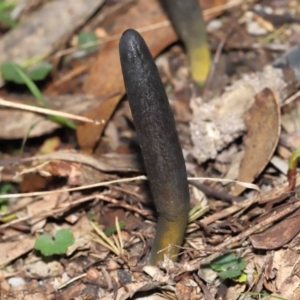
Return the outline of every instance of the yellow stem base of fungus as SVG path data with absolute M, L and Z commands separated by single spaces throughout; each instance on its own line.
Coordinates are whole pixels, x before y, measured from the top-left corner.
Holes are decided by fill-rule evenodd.
M 149 261 L 151 265 L 156 265 L 160 261 L 164 259 L 164 255 L 166 255 L 173 261 L 177 261 L 179 251 L 179 247 L 173 245 L 182 245 L 183 239 L 184 239 L 185 231 L 187 224 L 187 216 L 181 216 L 180 221 L 174 222 L 167 221 L 167 220 L 160 217 L 158 220 L 156 236 L 153 245 L 151 252 L 150 261 Z
M 191 75 L 194 81 L 195 81 L 202 86 L 205 82 L 207 78 L 210 71 L 211 63 L 211 57 L 207 42 L 205 43 L 200 46 L 195 47 L 197 46 L 188 47 L 188 54 L 190 63 Z

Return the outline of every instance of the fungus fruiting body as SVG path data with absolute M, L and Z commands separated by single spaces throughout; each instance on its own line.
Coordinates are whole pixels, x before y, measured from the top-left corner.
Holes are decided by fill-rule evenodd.
M 187 52 L 189 58 L 192 78 L 198 83 L 203 84 L 207 77 L 210 69 L 211 61 L 210 53 L 207 41 L 206 28 L 203 18 L 201 6 L 199 4 L 198 0 L 188 0 L 184 1 L 180 0 L 160 0 L 170 18 L 174 27 L 182 41 L 184 42 Z
M 167 254 L 174 260 L 177 260 L 178 247 L 167 247 L 171 245 L 181 245 L 183 241 L 188 218 L 189 204 L 189 194 L 185 164 L 171 108 L 156 66 L 151 54 L 145 42 L 139 33 L 134 30 L 130 29 L 123 33 L 119 44 L 120 57 L 124 82 L 143 158 L 152 195 L 158 214 L 158 221 L 155 238 L 150 257 L 150 263 L 155 264 Z

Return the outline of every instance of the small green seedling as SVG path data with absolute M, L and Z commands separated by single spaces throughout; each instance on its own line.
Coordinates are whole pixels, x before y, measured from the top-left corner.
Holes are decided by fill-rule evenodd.
M 6 198 L 0 199 L 0 212 L 4 214 L 5 215 L 1 217 L 1 221 L 5 223 L 6 222 L 8 222 L 16 218 L 16 214 L 14 213 L 10 214 L 6 214 L 8 211 L 8 203 L 7 205 L 8 199 L 10 197 Z M 12 188 L 12 184 L 10 183 L 1 183 L 0 186 L 0 195 L 4 195 L 8 193 L 11 189 Z
M 0 3 L 0 23 L 2 23 L 12 28 L 16 26 L 18 23 L 11 18 L 11 13 L 14 8 L 15 8 L 16 4 L 10 1 L 1 0 Z
M 95 52 L 98 48 L 97 44 L 98 40 L 98 38 L 95 34 L 94 32 L 79 32 L 78 37 L 78 46 L 83 49 L 86 53 L 90 53 Z
M 288 173 L 287 175 L 289 184 L 288 189 L 290 191 L 291 191 L 295 188 L 296 182 L 296 171 L 299 159 L 300 159 L 300 147 L 293 152 L 289 160 L 288 165 Z
M 12 184 L 10 183 L 1 183 L 0 186 L 0 194 L 2 195 L 6 194 L 11 190 L 12 186 Z M 7 202 L 8 198 L 2 198 L 4 199 L 0 199 L 0 205 L 2 205 L 2 204 Z
M 24 72 L 23 73 L 27 75 L 27 77 L 34 81 L 37 81 L 45 79 L 48 74 L 52 71 L 53 67 L 50 63 L 45 61 L 41 61 L 27 69 L 23 69 L 21 66 L 16 63 L 12 61 L 5 61 L 1 66 L 1 70 L 3 78 L 7 81 L 10 81 L 19 84 L 26 84 L 25 78 L 19 74 L 21 73 L 17 70 L 20 69 Z
M 116 225 L 114 225 L 110 227 L 105 230 L 104 233 L 107 236 L 109 236 L 116 233 L 117 231 Z M 125 228 L 125 222 L 121 220 L 121 221 L 118 222 L 120 229 L 121 230 Z
M 224 280 L 225 279 L 234 279 L 242 275 L 242 272 L 246 266 L 246 264 L 243 258 L 242 257 L 238 257 L 233 253 L 228 253 L 214 260 L 210 263 L 211 268 L 215 271 L 218 272 L 219 277 Z
M 69 229 L 68 229 L 63 228 L 56 232 L 54 239 L 53 239 L 49 236 L 44 234 L 39 237 L 36 241 L 34 247 L 35 249 L 40 251 L 44 256 L 48 256 L 65 254 L 67 252 L 67 248 L 73 244 L 74 242 L 74 237 L 72 233 Z
M 3 78 L 8 81 L 12 81 L 19 84 L 25 84 L 33 95 L 39 102 L 41 106 L 45 108 L 49 108 L 48 104 L 44 98 L 40 90 L 33 80 L 34 79 L 38 80 L 42 79 L 51 71 L 50 68 L 52 69 L 52 66 L 46 62 L 40 62 L 43 68 L 33 67 L 25 71 L 21 66 L 16 63 L 11 61 L 6 61 L 1 66 L 1 70 Z M 76 129 L 76 124 L 72 121 L 59 116 L 48 116 L 49 119 L 53 121 L 66 126 L 72 129 Z

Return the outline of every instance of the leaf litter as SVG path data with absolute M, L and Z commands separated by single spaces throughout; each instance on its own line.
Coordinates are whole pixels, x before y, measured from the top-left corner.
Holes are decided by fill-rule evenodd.
M 9 29 L 5 36 L 1 30 L 0 47 L 12 47 L 9 56 L 0 61 L 13 60 L 19 63 L 40 56 L 50 60 L 55 67 L 40 87 L 51 109 L 72 114 L 78 119 L 76 133 L 48 120 L 38 112 L 20 111 L 13 107 L 1 109 L 1 186 L 10 182 L 10 190 L 0 195 L 1 222 L 0 291 L 5 299 L 144 299 L 225 299 L 255 299 L 260 296 L 269 299 L 299 299 L 299 262 L 298 189 L 300 177 L 295 174 L 295 190 L 289 191 L 286 171 L 290 155 L 298 148 L 299 122 L 299 83 L 297 63 L 292 53 L 299 43 L 299 28 L 296 1 L 259 3 L 236 1 L 201 1 L 207 26 L 210 46 L 214 59 L 213 77 L 219 84 L 209 84 L 202 90 L 191 81 L 186 54 L 158 1 L 138 0 L 121 3 L 97 1 L 88 7 L 79 1 L 72 17 L 81 12 L 80 18 L 64 27 L 60 22 L 48 24 L 44 14 L 51 4 L 42 4 L 34 9 L 25 9 L 18 28 Z M 129 27 L 141 31 L 156 61 L 174 112 L 190 180 L 202 183 L 191 185 L 191 213 L 185 243 L 180 249 L 181 255 L 178 263 L 171 262 L 168 257 L 157 266 L 148 266 L 147 261 L 155 230 L 156 217 L 147 184 L 130 113 L 126 103 L 117 50 L 120 34 Z M 45 259 L 33 246 L 43 233 L 54 239 L 59 230 L 70 230 L 74 237 L 73 243 L 59 252 L 64 254 Z M 80 58 L 67 56 L 80 49 L 71 44 L 82 24 L 90 32 L 105 32 L 97 43 L 99 50 Z M 26 90 L 14 85 L 6 84 L 1 90 L 1 98 L 14 103 L 37 105 Z M 59 28 L 65 30 L 62 35 L 46 36 L 36 39 L 36 30 L 31 36 L 41 47 L 28 44 L 28 26 L 45 30 L 50 26 L 53 33 Z M 232 258 L 229 265 L 215 268 L 213 262 L 225 256 Z M 29 132 L 23 153 L 19 151 L 22 140 L 34 122 L 38 123 Z M 92 120 L 104 122 L 98 125 L 83 122 Z M 67 7 L 60 7 L 62 14 L 71 12 Z M 22 38 L 14 45 L 10 44 L 21 33 Z M 246 181 L 240 189 L 236 181 Z M 52 248 L 56 240 L 47 238 Z M 225 30 L 229 23 L 234 23 L 230 30 Z

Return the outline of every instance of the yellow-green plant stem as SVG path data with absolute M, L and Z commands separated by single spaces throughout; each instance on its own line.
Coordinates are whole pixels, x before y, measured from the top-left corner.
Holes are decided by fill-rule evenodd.
M 289 160 L 288 165 L 289 169 L 296 169 L 297 167 L 298 162 L 300 158 L 300 147 L 296 149 L 292 154 Z

